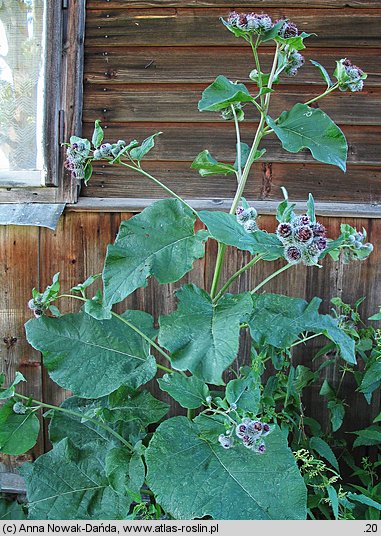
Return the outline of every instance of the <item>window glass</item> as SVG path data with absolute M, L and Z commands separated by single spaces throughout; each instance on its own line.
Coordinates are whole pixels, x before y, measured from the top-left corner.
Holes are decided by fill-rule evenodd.
M 42 134 L 44 75 L 43 46 L 44 20 L 44 0 L 0 0 L 0 180 L 2 184 L 7 182 L 33 185 L 40 184 L 43 170 Z

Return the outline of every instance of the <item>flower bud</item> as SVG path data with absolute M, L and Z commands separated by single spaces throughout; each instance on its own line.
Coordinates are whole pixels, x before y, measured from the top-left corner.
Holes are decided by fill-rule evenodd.
M 293 245 L 289 245 L 291 246 L 286 246 L 284 250 L 284 256 L 287 261 L 291 264 L 296 264 L 300 262 L 302 257 L 302 253 L 298 246 Z
M 13 405 L 13 409 L 12 407 L 14 413 L 22 415 L 26 414 L 27 409 L 22 402 L 17 402 Z
M 288 223 L 284 222 L 279 224 L 276 230 L 276 233 L 278 237 L 281 241 L 284 241 L 292 237 L 292 227 L 290 223 Z
M 257 231 L 258 231 L 258 226 L 255 220 L 250 220 L 243 223 L 244 230 L 250 233 Z
M 218 440 L 221 446 L 226 449 L 229 449 L 233 447 L 234 441 L 232 437 L 229 437 L 223 434 L 221 434 L 218 438 Z
M 313 239 L 313 232 L 310 226 L 306 225 L 301 225 L 303 226 L 296 227 L 294 231 L 294 237 L 296 241 L 306 245 L 307 244 L 311 243 Z

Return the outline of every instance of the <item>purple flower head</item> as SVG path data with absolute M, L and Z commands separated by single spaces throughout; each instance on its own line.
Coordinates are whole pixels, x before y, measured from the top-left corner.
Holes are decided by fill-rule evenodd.
M 237 217 L 241 216 L 245 209 L 244 210 L 243 205 L 242 207 L 241 205 L 237 207 L 236 212 Z
M 237 22 L 239 19 L 239 15 L 237 12 L 233 11 L 231 12 L 230 12 L 228 17 L 227 20 L 228 24 L 233 25 L 231 26 L 236 26 Z
M 296 51 L 292 51 L 289 56 L 288 59 L 288 64 L 286 68 L 285 69 L 285 73 L 289 76 L 295 76 L 295 75 L 300 67 L 304 65 L 305 61 L 304 57 L 298 52 Z
M 264 31 L 268 31 L 269 30 L 273 27 L 273 23 L 271 17 L 266 14 L 262 14 L 258 16 L 259 24 L 259 28 Z
M 280 223 L 276 229 L 276 233 L 279 239 L 282 241 L 291 237 L 292 235 L 292 227 L 290 223 Z
M 272 430 L 269 424 L 267 423 L 263 423 L 262 433 L 262 437 L 263 437 L 269 434 Z
M 247 29 L 250 30 L 258 30 L 260 26 L 260 20 L 257 14 L 255 13 L 250 13 L 248 14 L 247 15 Z
M 294 234 L 295 240 L 301 243 L 306 244 L 311 243 L 313 239 L 313 232 L 310 226 L 306 225 L 301 225 L 303 226 L 296 227 L 294 231 Z
M 254 437 L 251 435 L 244 435 L 242 438 L 242 442 L 245 447 L 250 449 L 251 448 L 255 445 L 255 437 Z
M 307 254 L 308 255 L 313 257 L 320 256 L 321 250 L 315 240 L 314 242 L 307 246 L 306 250 L 305 250 Z
M 264 454 L 266 451 L 266 446 L 264 442 L 263 442 L 254 447 L 255 452 L 259 454 Z
M 237 437 L 242 438 L 246 435 L 247 431 L 247 425 L 244 423 L 240 423 L 242 424 L 237 425 L 235 430 Z
M 43 317 L 44 313 L 43 309 L 39 309 L 37 308 L 32 312 L 34 312 L 34 316 L 37 318 Z
M 251 421 L 247 428 L 247 434 L 254 437 L 259 437 L 257 436 L 261 435 L 262 429 L 262 423 L 258 421 Z
M 298 246 L 292 245 L 290 245 L 285 247 L 284 252 L 285 259 L 291 264 L 296 264 L 300 262 L 301 261 L 302 253 Z
M 339 80 L 340 87 L 338 88 L 345 92 L 348 89 L 353 92 L 359 91 L 363 90 L 365 74 L 358 66 L 352 64 L 350 60 L 346 58 L 340 60 L 340 62 L 344 67 L 348 79 L 344 80 Z
M 232 437 L 227 436 L 223 434 L 221 434 L 218 438 L 218 440 L 220 444 L 223 448 L 228 449 L 232 448 L 234 442 Z
M 326 228 L 319 222 L 317 222 L 311 225 L 313 231 L 314 237 L 323 236 L 325 236 L 326 232 Z
M 315 242 L 314 243 L 318 248 L 320 252 L 324 251 L 326 248 L 328 243 L 326 238 L 322 236 L 313 241 Z
M 309 216 L 306 215 L 308 214 L 303 214 L 293 218 L 292 223 L 294 227 L 305 225 L 310 225 L 310 220 Z
M 298 30 L 297 26 L 293 23 L 291 22 L 285 21 L 279 32 L 280 37 L 287 39 L 288 38 L 294 37 L 298 35 Z

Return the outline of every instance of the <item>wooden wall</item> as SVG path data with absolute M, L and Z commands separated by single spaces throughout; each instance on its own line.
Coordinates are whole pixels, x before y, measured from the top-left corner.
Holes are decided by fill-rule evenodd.
M 370 74 L 362 93 L 336 92 L 318 103 L 342 128 L 349 142 L 349 163 L 346 175 L 336 167 L 315 163 L 307 151 L 296 154 L 286 153 L 275 138 L 267 138 L 264 145 L 267 149 L 264 162 L 255 164 L 245 195 L 253 199 L 280 199 L 280 185 L 286 186 L 293 198 L 303 200 L 311 191 L 318 200 L 370 203 L 381 202 L 380 160 L 381 113 L 380 109 L 381 81 L 380 62 L 381 32 L 381 6 L 379 0 L 282 0 L 273 0 L 229 2 L 225 0 L 142 1 L 88 0 L 85 48 L 84 134 L 91 135 L 94 119 L 101 118 L 109 140 L 143 138 L 156 131 L 163 131 L 154 150 L 148 156 L 146 168 L 182 195 L 191 198 L 231 198 L 235 188 L 235 176 L 203 179 L 189 167 L 195 156 L 206 147 L 217 159 L 234 162 L 235 133 L 233 124 L 220 119 L 217 113 L 198 112 L 197 104 L 205 87 L 221 73 L 233 80 L 239 79 L 255 90 L 247 75 L 254 66 L 250 47 L 241 39 L 235 38 L 219 21 L 220 16 L 226 17 L 232 7 L 238 11 L 268 12 L 274 19 L 286 17 L 295 22 L 300 30 L 318 34 L 306 40 L 305 65 L 294 79 L 283 76 L 272 101 L 270 112 L 274 117 L 298 101 L 304 102 L 325 90 L 318 71 L 309 63 L 310 58 L 319 61 L 332 73 L 337 59 L 347 57 Z M 159 189 L 125 170 L 99 165 L 90 184 L 83 191 L 83 197 L 161 197 Z M 247 114 L 248 121 L 242 124 L 243 142 L 252 143 L 257 118 L 254 107 Z M 264 66 L 268 68 L 273 48 L 264 47 Z
M 234 159 L 235 134 L 233 124 L 220 121 L 216 114 L 197 112 L 197 103 L 204 88 L 219 74 L 247 82 L 251 64 L 250 50 L 223 28 L 217 18 L 227 15 L 233 3 L 225 0 L 150 0 L 87 0 L 83 132 L 91 136 L 94 119 L 101 118 L 108 140 L 142 138 L 156 131 L 163 131 L 145 167 L 185 197 L 196 199 L 232 198 L 236 186 L 230 177 L 203 179 L 189 167 L 199 151 L 208 148 L 218 159 Z M 308 62 L 310 58 L 323 63 L 332 73 L 335 59 L 348 57 L 370 74 L 363 93 L 336 93 L 320 104 L 343 129 L 349 141 L 349 165 L 346 175 L 336 168 L 313 162 L 307 153 L 286 154 L 275 139 L 266 140 L 267 160 L 255 166 L 245 195 L 251 200 L 275 200 L 280 198 L 280 186 L 285 185 L 294 200 L 305 200 L 310 191 L 318 201 L 362 203 L 381 203 L 380 139 L 381 127 L 380 103 L 381 83 L 379 62 L 381 10 L 379 0 L 265 0 L 253 2 L 241 0 L 235 9 L 265 11 L 275 18 L 287 16 L 302 30 L 319 34 L 309 40 L 305 66 L 298 77 L 281 81 L 279 98 L 274 101 L 271 112 L 274 116 L 299 100 L 307 100 L 324 89 L 317 73 Z M 22 386 L 24 392 L 52 403 L 60 403 L 67 394 L 52 384 L 42 369 L 40 355 L 26 343 L 23 324 L 32 316 L 26 305 L 33 287 L 43 289 L 60 270 L 63 289 L 68 291 L 72 285 L 101 270 L 107 244 L 115 238 L 121 220 L 132 214 L 108 211 L 106 199 L 104 211 L 66 210 L 55 232 L 34 227 L 0 227 L 0 344 L 2 368 L 10 376 L 18 369 L 28 378 L 28 384 Z M 323 308 L 328 311 L 330 298 L 337 295 L 349 303 L 364 295 L 368 298 L 361 308 L 365 318 L 377 311 L 381 301 L 381 219 L 366 218 L 345 220 L 367 230 L 376 250 L 366 262 L 348 266 L 326 261 L 323 269 L 296 266 L 267 286 L 266 290 L 310 299 L 316 294 L 324 299 Z M 127 301 L 127 306 L 151 311 L 155 318 L 172 310 L 175 305 L 174 291 L 186 280 L 210 287 L 216 249 L 215 242 L 208 241 L 206 258 L 196 262 L 192 273 L 176 284 L 159 286 L 152 280 L 146 290 L 137 290 Z M 83 201 L 96 198 L 150 198 L 163 196 L 161 191 L 149 183 L 120 169 L 98 165 L 89 186 L 82 190 Z M 250 276 L 247 272 L 233 291 L 248 289 L 280 265 L 268 263 L 257 265 Z M 373 405 L 350 409 L 359 420 L 356 429 L 379 412 L 379 399 Z M 223 279 L 245 263 L 246 254 L 231 250 L 224 268 Z M 248 114 L 250 120 L 242 125 L 243 141 L 251 143 L 256 123 L 255 116 Z M 5 460 L 8 466 L 40 453 L 48 446 L 45 430 L 32 454 L 15 460 Z M 321 414 L 321 400 L 316 390 L 305 403 L 317 413 Z M 333 237 L 338 234 L 339 218 L 321 218 Z M 262 216 L 262 227 L 274 231 L 275 219 L 271 216 Z M 349 400 L 353 399 L 353 384 L 343 386 Z M 306 350 L 298 356 L 306 363 L 311 359 L 311 352 Z M 335 374 L 330 372 L 332 383 L 337 381 Z M 172 413 L 181 411 L 174 405 Z M 151 389 L 158 392 L 153 381 Z
M 67 211 L 61 219 L 56 231 L 31 227 L 0 226 L 0 287 L 1 291 L 0 344 L 2 368 L 10 378 L 19 369 L 29 381 L 21 386 L 24 393 L 50 403 L 59 404 L 68 394 L 50 381 L 43 369 L 40 355 L 29 346 L 25 339 L 24 324 L 33 315 L 26 306 L 33 287 L 43 290 L 49 284 L 54 273 L 61 272 L 62 291 L 68 291 L 73 285 L 102 270 L 107 244 L 113 241 L 118 230 L 121 220 L 131 217 L 131 213 L 106 213 Z M 324 299 L 322 310 L 329 312 L 329 299 L 337 295 L 350 304 L 363 295 L 367 298 L 361 309 L 365 318 L 376 312 L 381 304 L 381 247 L 379 237 L 381 233 L 381 220 L 351 219 L 347 222 L 358 227 L 364 226 L 368 231 L 370 240 L 375 243 L 376 249 L 367 261 L 350 265 L 344 265 L 326 260 L 323 268 L 296 266 L 272 281 L 263 290 L 309 299 L 316 295 Z M 175 291 L 185 282 L 191 281 L 200 286 L 210 288 L 216 252 L 216 243 L 209 240 L 205 258 L 195 262 L 193 271 L 177 283 L 158 286 L 156 282 L 151 280 L 147 288 L 138 290 L 118 307 L 119 312 L 128 308 L 143 309 L 151 313 L 157 321 L 159 315 L 168 313 L 175 308 Z M 245 273 L 241 280 L 232 286 L 232 292 L 238 292 L 252 288 L 283 263 L 278 262 L 272 263 L 258 263 L 250 273 Z M 231 250 L 227 256 L 222 276 L 224 280 L 249 260 L 246 253 Z M 375 397 L 372 407 L 365 405 L 353 408 L 357 421 L 356 430 L 379 412 L 379 398 Z M 311 392 L 305 402 L 320 419 L 322 410 L 321 399 L 317 390 Z M 339 231 L 339 221 L 334 218 L 318 218 L 328 227 L 330 236 L 336 236 Z M 272 232 L 276 224 L 273 216 L 261 216 L 261 226 Z M 43 451 L 47 447 L 46 433 L 41 433 L 38 445 L 31 456 Z M 301 351 L 298 357 L 306 364 L 311 364 L 312 348 Z M 354 399 L 353 386 L 350 382 L 342 387 L 349 402 Z M 79 309 L 77 303 L 62 303 L 62 312 Z M 338 370 L 329 372 L 329 378 L 334 385 L 339 379 Z M 156 395 L 165 397 L 157 388 L 156 382 L 151 382 L 150 388 Z M 29 457 L 23 456 L 15 460 L 6 460 L 8 464 L 19 463 Z M 181 408 L 175 405 L 171 408 L 173 413 L 181 412 Z M 323 340 L 317 340 L 314 348 L 322 344 Z

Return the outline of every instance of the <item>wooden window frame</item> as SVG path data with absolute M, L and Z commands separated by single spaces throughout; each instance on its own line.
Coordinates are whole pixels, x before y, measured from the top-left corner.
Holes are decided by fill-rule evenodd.
M 14 187 L 10 184 L 0 185 L 0 203 L 76 203 L 78 198 L 80 186 L 63 167 L 64 153 L 61 143 L 68 140 L 72 134 L 77 134 L 81 131 L 82 121 L 84 45 L 85 23 L 85 0 L 48 0 L 48 7 L 45 14 L 46 31 L 44 35 L 46 55 L 45 81 L 44 92 L 45 97 L 43 121 L 43 134 L 44 162 L 47 177 L 45 185 L 32 187 L 24 186 Z

